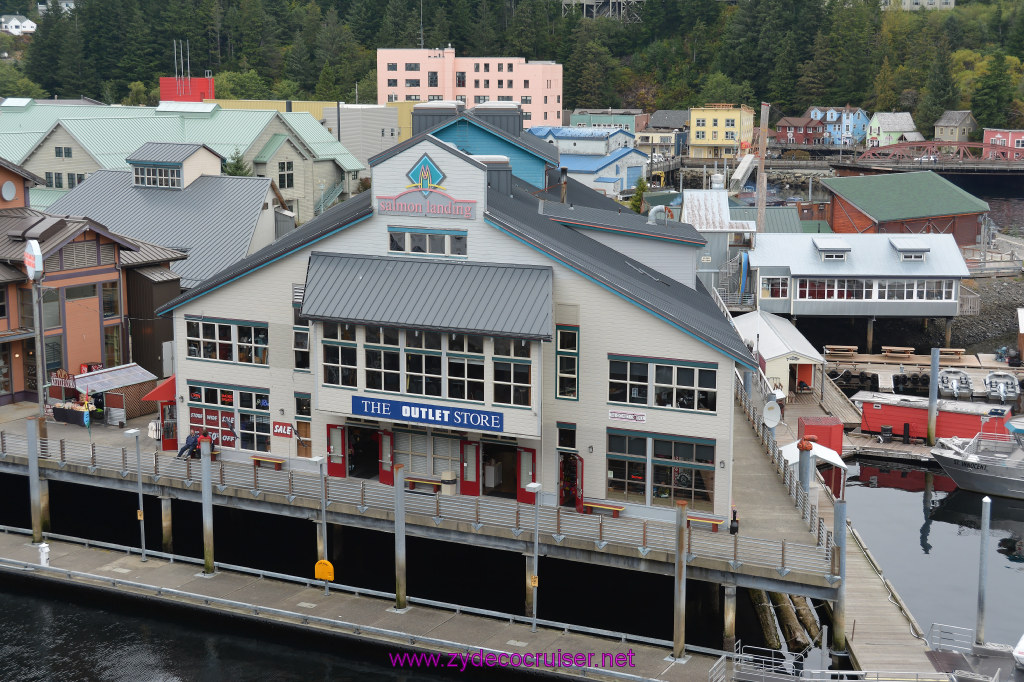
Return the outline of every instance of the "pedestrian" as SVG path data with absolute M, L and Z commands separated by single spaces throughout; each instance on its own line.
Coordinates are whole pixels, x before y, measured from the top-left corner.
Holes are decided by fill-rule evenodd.
M 180 459 L 184 459 L 188 457 L 192 449 L 196 447 L 198 443 L 198 435 L 195 429 L 191 429 L 188 437 L 186 438 L 185 443 L 179 450 L 176 458 Z

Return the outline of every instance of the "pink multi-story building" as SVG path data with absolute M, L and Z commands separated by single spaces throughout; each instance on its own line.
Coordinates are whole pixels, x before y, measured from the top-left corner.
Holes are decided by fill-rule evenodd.
M 1005 146 L 1012 148 L 1013 152 L 1009 152 L 1010 158 L 1017 159 L 1024 158 L 1024 130 L 1020 130 L 985 128 L 983 132 L 983 142 L 987 144 Z
M 456 57 L 454 47 L 440 49 L 377 49 L 378 104 L 399 101 L 460 101 L 470 106 L 491 101 L 506 101 L 520 104 L 524 114 L 524 128 L 539 125 L 562 125 L 562 65 L 548 61 L 530 61 L 514 57 Z

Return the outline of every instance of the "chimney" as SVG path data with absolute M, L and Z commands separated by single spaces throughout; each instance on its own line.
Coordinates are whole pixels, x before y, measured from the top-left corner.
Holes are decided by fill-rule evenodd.
M 560 167 L 560 178 L 559 182 L 560 186 L 560 191 L 561 203 L 566 203 L 567 185 L 567 176 L 568 172 L 567 167 Z
M 508 157 L 500 155 L 474 155 L 472 158 L 484 164 L 487 169 L 487 184 L 489 188 L 493 189 L 506 196 L 512 195 L 512 175 L 510 162 Z
M 460 102 L 436 101 L 417 104 L 413 106 L 412 119 L 412 135 L 414 136 L 434 127 L 443 122 L 456 117 L 464 110 L 464 104 Z

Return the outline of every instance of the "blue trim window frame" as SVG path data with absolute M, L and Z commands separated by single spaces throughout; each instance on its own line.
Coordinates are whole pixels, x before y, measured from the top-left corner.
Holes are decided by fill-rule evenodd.
M 298 421 L 311 421 L 311 393 L 294 392 L 295 406 L 295 419 Z
M 455 230 L 420 228 L 394 227 L 388 227 L 388 252 L 393 254 L 398 253 L 415 256 L 447 257 L 454 258 L 468 258 L 468 232 L 464 230 Z
M 494 337 L 493 342 L 493 401 L 495 405 L 531 406 L 532 382 L 531 342 L 525 340 Z
M 191 360 L 203 360 L 269 367 L 269 331 L 268 324 L 263 322 L 241 321 L 193 317 L 185 316 L 187 357 Z
M 677 501 L 686 500 L 694 510 L 713 511 L 716 467 L 716 440 L 704 438 L 609 428 L 607 434 L 608 485 L 606 495 L 608 499 L 658 506 L 674 506 Z
M 609 354 L 609 403 L 637 405 L 693 412 L 717 413 L 717 363 L 641 357 Z
M 556 325 L 556 399 L 579 401 L 579 352 L 580 330 L 579 325 Z

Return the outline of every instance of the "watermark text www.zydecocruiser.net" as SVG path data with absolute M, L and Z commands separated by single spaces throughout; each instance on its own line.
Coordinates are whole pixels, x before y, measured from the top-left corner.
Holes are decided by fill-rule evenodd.
M 524 653 L 486 652 L 482 649 L 476 652 L 452 653 L 423 653 L 389 652 L 390 664 L 396 668 L 445 668 L 465 671 L 469 668 L 498 667 L 509 668 L 631 668 L 636 666 L 633 660 L 635 653 L 631 649 L 624 653 L 567 652 L 559 649 L 555 652 L 528 652 Z

